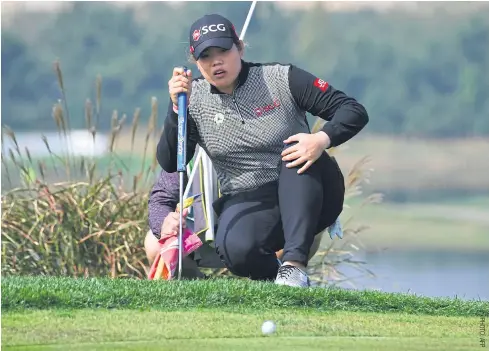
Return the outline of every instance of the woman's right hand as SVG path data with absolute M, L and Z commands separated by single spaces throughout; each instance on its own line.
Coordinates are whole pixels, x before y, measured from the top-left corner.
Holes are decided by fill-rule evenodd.
M 161 230 L 161 236 L 174 236 L 178 235 L 179 231 L 179 220 L 180 216 L 179 212 L 179 208 L 177 207 L 176 211 L 174 212 L 169 213 L 165 219 L 164 219 Z M 185 208 L 182 214 L 183 216 L 183 228 L 187 227 L 186 226 L 186 217 L 188 214 L 188 208 Z
M 192 86 L 192 73 L 189 68 L 185 73 L 182 67 L 175 67 L 173 70 L 173 74 L 172 78 L 168 82 L 169 89 L 169 93 L 174 106 L 178 106 L 178 94 L 182 92 L 187 92 L 187 101 L 190 101 L 190 98 Z

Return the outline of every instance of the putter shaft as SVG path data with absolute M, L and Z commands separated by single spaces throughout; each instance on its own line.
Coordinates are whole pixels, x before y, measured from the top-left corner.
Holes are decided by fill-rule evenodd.
M 181 280 L 182 271 L 183 257 L 183 209 L 183 190 L 184 176 L 184 172 L 179 172 L 180 182 L 179 194 L 180 200 L 180 209 L 179 216 L 180 214 L 179 227 L 178 250 L 178 258 L 179 256 L 178 265 L 178 280 Z

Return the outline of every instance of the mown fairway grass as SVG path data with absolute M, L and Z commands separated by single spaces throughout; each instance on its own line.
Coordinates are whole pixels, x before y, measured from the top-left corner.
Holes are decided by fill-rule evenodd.
M 479 347 L 479 316 L 489 316 L 489 302 L 423 298 L 411 295 L 315 288 L 297 289 L 241 280 L 220 279 L 205 281 L 165 282 L 125 280 L 51 278 L 2 278 L 2 349 L 21 350 L 64 350 L 70 348 L 77 350 L 323 350 L 473 350 Z M 261 336 L 260 325 L 269 318 L 277 323 L 277 333 L 268 337 Z
M 478 341 L 477 333 L 478 317 L 448 317 L 420 316 L 397 313 L 388 314 L 334 311 L 328 312 L 276 309 L 265 311 L 251 309 L 235 312 L 204 309 L 168 312 L 160 311 L 138 311 L 118 310 L 112 311 L 88 309 L 79 311 L 65 310 L 37 311 L 22 313 L 8 313 L 2 317 L 3 333 L 3 346 L 9 345 L 12 349 L 36 350 L 40 349 L 59 350 L 74 346 L 78 350 L 115 350 L 119 349 L 142 350 L 213 350 L 275 350 L 294 349 L 303 350 L 320 350 L 343 347 L 365 350 L 422 350 L 431 349 L 450 350 L 454 349 L 465 350 L 475 349 Z M 260 326 L 266 318 L 277 322 L 277 333 L 269 338 L 261 335 Z

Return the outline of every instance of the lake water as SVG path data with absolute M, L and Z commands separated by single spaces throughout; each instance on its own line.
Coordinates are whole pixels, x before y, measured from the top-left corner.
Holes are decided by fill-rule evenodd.
M 489 300 L 489 253 L 436 252 L 385 252 L 367 252 L 361 253 L 355 258 L 367 262 L 366 268 L 370 269 L 377 276 L 358 279 L 353 281 L 356 289 L 377 289 L 387 292 L 395 292 L 410 293 L 430 297 L 457 297 L 464 300 L 475 299 Z M 341 271 L 352 277 L 360 275 L 357 270 L 344 266 Z M 351 286 L 343 284 L 344 288 Z
M 40 157 L 49 155 L 48 149 L 40 136 L 44 135 L 47 139 L 50 148 L 53 152 L 58 154 L 69 150 L 71 155 L 86 156 L 97 156 L 101 155 L 106 151 L 109 140 L 108 136 L 103 134 L 97 134 L 94 141 L 91 134 L 86 130 L 75 130 L 68 134 L 66 139 L 62 134 L 61 136 L 56 132 L 24 132 L 15 134 L 18 145 L 24 156 L 26 146 L 33 157 Z M 15 150 L 15 144 L 9 137 L 2 135 L 3 142 L 6 156 L 9 149 Z

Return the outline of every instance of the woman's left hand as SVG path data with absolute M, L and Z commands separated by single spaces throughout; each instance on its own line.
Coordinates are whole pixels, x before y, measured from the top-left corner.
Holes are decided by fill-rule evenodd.
M 285 149 L 282 153 L 282 160 L 286 162 L 288 161 L 292 161 L 285 166 L 289 168 L 298 166 L 304 164 L 296 173 L 300 174 L 306 171 L 320 156 L 325 149 L 329 147 L 330 143 L 330 138 L 325 132 L 321 131 L 313 134 L 301 133 L 291 136 L 283 142 L 287 144 L 297 142 L 296 144 Z

